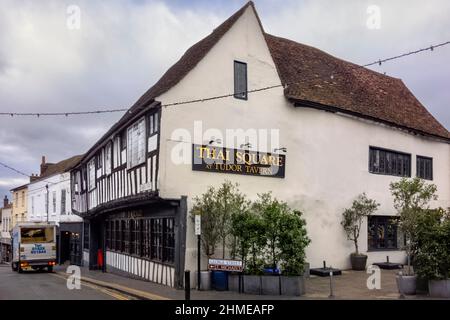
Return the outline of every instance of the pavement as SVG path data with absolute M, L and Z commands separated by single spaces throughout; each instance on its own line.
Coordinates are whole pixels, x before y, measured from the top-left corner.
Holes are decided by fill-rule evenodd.
M 226 291 L 199 291 L 195 289 L 191 289 L 190 296 L 192 300 L 294 300 L 339 299 L 351 300 L 382 299 L 430 299 L 425 295 L 420 295 L 406 296 L 401 298 L 397 288 L 395 277 L 398 270 L 381 270 L 380 288 L 371 290 L 367 287 L 368 278 L 372 275 L 362 271 L 350 271 L 343 271 L 342 275 L 333 277 L 333 296 L 330 298 L 330 277 L 323 277 L 311 276 L 306 279 L 306 294 L 300 297 L 293 296 L 240 294 L 236 292 Z M 154 300 L 185 300 L 185 293 L 183 289 L 176 289 L 143 280 L 134 279 L 113 273 L 99 271 L 81 267 L 81 273 L 82 281 L 85 282 L 120 292 L 139 299 Z M 54 270 L 61 276 L 68 276 L 65 272 L 65 268 L 60 266 Z
M 53 273 L 39 272 L 25 272 L 21 274 L 12 271 L 9 264 L 0 264 L 0 299 L 35 299 L 58 300 L 62 299 L 75 300 L 136 300 L 185 300 L 185 290 L 172 288 L 147 281 L 135 279 L 113 273 L 91 270 L 85 267 L 80 267 L 81 277 L 81 290 L 68 290 L 67 285 L 67 278 L 71 275 L 66 272 L 68 265 L 56 266 Z M 190 295 L 192 300 L 312 300 L 323 299 L 328 300 L 332 299 L 355 300 L 368 299 L 372 300 L 383 299 L 395 300 L 400 298 L 396 285 L 395 276 L 398 270 L 381 270 L 380 288 L 371 290 L 367 286 L 368 279 L 371 275 L 363 271 L 350 271 L 342 271 L 342 275 L 333 277 L 333 294 L 330 298 L 330 277 L 323 277 L 311 276 L 306 279 L 306 294 L 300 297 L 293 296 L 240 294 L 236 292 L 224 291 L 199 291 L 192 288 Z M 430 299 L 425 295 L 407 296 L 401 299 Z

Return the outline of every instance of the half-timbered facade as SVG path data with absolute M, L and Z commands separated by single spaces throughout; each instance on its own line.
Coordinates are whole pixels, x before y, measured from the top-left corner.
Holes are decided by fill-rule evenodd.
M 385 260 L 389 254 L 391 261 L 402 262 L 405 257 L 397 232 L 392 232 L 395 213 L 388 184 L 402 177 L 416 176 L 432 180 L 438 187 L 439 200 L 433 206 L 450 207 L 450 134 L 410 92 L 401 80 L 362 68 L 309 46 L 268 34 L 264 31 L 253 4 L 249 2 L 206 37 L 190 48 L 129 110 L 86 154 L 78 167 L 72 171 L 73 209 L 84 218 L 84 261 L 92 267 L 101 267 L 172 286 L 181 286 L 184 269 L 196 270 L 197 247 L 192 220 L 188 216 L 194 197 L 202 194 L 209 185 L 218 186 L 226 179 L 240 184 L 240 189 L 252 200 L 260 193 L 272 191 L 275 196 L 304 213 L 311 242 L 307 249 L 307 261 L 314 267 L 320 267 L 323 260 L 337 268 L 348 268 L 352 248 L 340 224 L 342 211 L 349 206 L 357 195 L 364 192 L 381 203 L 377 216 L 364 222 L 359 250 L 368 254 L 370 263 Z M 196 146 L 221 147 L 233 152 L 247 146 L 246 152 L 270 154 L 283 161 L 284 168 L 275 178 L 260 174 L 246 174 L 201 168 L 192 163 Z M 276 129 L 277 145 L 249 141 L 252 131 Z M 241 135 L 235 140 L 225 138 L 227 130 L 241 131 Z M 178 161 L 183 153 L 188 161 Z M 202 267 L 207 267 L 203 256 Z
M 181 232 L 184 222 L 179 220 L 186 214 L 181 212 L 184 207 L 181 199 L 175 200 L 160 199 L 158 195 L 158 172 L 160 113 L 159 104 L 155 102 L 146 108 L 142 108 L 134 113 L 127 113 L 86 155 L 78 167 L 72 171 L 73 210 L 84 217 L 83 261 L 91 267 L 116 269 L 148 280 L 175 287 L 181 272 L 175 264 L 180 258 Z

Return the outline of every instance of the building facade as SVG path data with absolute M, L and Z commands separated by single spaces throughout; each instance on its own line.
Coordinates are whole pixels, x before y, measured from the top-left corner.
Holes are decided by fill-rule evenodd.
M 81 242 L 82 220 L 79 216 L 72 214 L 71 204 L 70 170 L 79 160 L 81 156 L 75 156 L 57 163 L 51 164 L 47 164 L 44 156 L 41 165 L 41 175 L 28 184 L 28 213 L 29 221 L 34 222 L 54 222 L 58 226 L 57 243 L 58 262 L 63 263 L 68 260 L 73 264 L 81 264 Z
M 12 226 L 14 226 L 20 222 L 26 222 L 28 218 L 27 215 L 28 208 L 27 207 L 28 203 L 27 199 L 28 195 L 28 184 L 17 187 L 11 190 L 12 196 Z
M 189 213 L 195 196 L 202 194 L 208 185 L 219 186 L 225 179 L 239 183 L 241 189 L 252 200 L 260 193 L 272 191 L 273 195 L 304 213 L 311 242 L 306 253 L 311 267 L 321 267 L 324 260 L 335 268 L 349 268 L 352 245 L 347 239 L 340 223 L 343 210 L 351 205 L 356 196 L 363 192 L 381 204 L 376 216 L 365 220 L 360 239 L 360 251 L 369 255 L 368 263 L 385 261 L 387 255 L 391 261 L 404 262 L 405 256 L 394 221 L 396 215 L 388 184 L 403 177 L 419 176 L 437 185 L 439 198 L 432 206 L 450 207 L 450 134 L 413 95 L 400 79 L 389 77 L 331 56 L 317 49 L 289 40 L 273 36 L 265 32 L 251 1 L 219 26 L 208 36 L 192 47 L 135 104 L 85 155 L 79 165 L 72 170 L 72 209 L 85 220 L 83 260 L 91 266 L 124 271 L 131 275 L 172 286 L 181 286 L 183 270 L 196 270 L 196 239 Z M 220 166 L 199 168 L 193 159 L 209 155 L 213 149 L 252 155 L 266 155 L 283 160 L 281 173 L 269 174 L 266 170 L 239 172 Z M 175 104 L 181 101 L 192 101 L 185 104 Z
M 6 195 L 3 200 L 3 206 L 0 210 L 0 262 L 3 261 L 7 262 L 10 261 L 11 247 L 11 239 L 10 232 L 13 226 L 12 223 L 12 205 Z

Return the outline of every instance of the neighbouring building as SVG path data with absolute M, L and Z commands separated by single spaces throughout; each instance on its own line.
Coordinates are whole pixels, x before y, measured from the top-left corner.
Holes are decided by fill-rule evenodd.
M 8 197 L 5 195 L 3 202 L 3 206 L 0 210 L 0 262 L 4 261 L 8 262 L 10 260 L 11 246 L 11 239 L 10 232 L 12 228 L 12 205 L 9 201 Z
M 82 156 L 75 156 L 57 163 L 47 163 L 44 155 L 42 158 L 40 176 L 28 184 L 28 217 L 30 222 L 54 222 L 58 225 L 57 242 L 57 248 L 58 262 L 63 264 L 66 260 L 77 265 L 81 263 L 81 242 L 82 220 L 79 216 L 73 214 L 71 208 L 70 169 L 76 165 Z
M 360 239 L 360 250 L 369 256 L 368 262 L 385 261 L 387 255 L 391 261 L 403 262 L 405 256 L 401 248 L 402 239 L 394 222 L 395 212 L 388 184 L 403 177 L 419 176 L 437 185 L 439 198 L 433 205 L 450 207 L 450 136 L 448 130 L 441 125 L 412 94 L 401 80 L 362 68 L 312 47 L 265 33 L 253 4 L 249 2 L 206 37 L 190 48 L 83 157 L 72 171 L 72 210 L 84 219 L 83 262 L 93 268 L 102 267 L 109 271 L 117 271 L 171 286 L 182 286 L 184 269 L 196 270 L 196 239 L 189 213 L 195 196 L 202 194 L 208 185 L 218 186 L 226 179 L 240 184 L 240 189 L 252 199 L 259 193 L 270 191 L 278 198 L 304 213 L 311 242 L 307 250 L 307 260 L 312 267 L 321 267 L 323 260 L 334 267 L 349 268 L 349 256 L 353 249 L 340 224 L 342 211 L 349 206 L 358 194 L 365 192 L 381 204 L 375 216 L 365 221 Z M 250 162 L 240 162 L 243 172 L 229 167 L 191 162 L 206 157 L 213 158 L 217 150 L 239 154 Z M 276 134 L 279 143 L 268 146 L 253 139 L 252 131 L 278 129 L 267 138 L 270 142 Z M 272 156 L 276 161 L 275 171 L 249 161 L 263 155 Z M 223 139 L 229 129 L 244 132 L 237 140 Z M 252 92 L 265 86 L 271 89 Z M 182 101 L 193 101 L 186 104 L 173 104 Z M 178 161 L 182 154 L 188 161 Z
M 27 200 L 28 188 L 28 184 L 26 184 L 10 190 L 12 194 L 12 226 L 14 226 L 18 223 L 27 221 L 28 217 L 27 216 Z

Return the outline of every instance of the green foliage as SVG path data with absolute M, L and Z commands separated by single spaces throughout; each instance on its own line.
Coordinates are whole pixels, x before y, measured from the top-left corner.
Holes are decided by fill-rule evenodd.
M 268 193 L 258 195 L 258 199 L 252 203 L 239 192 L 238 185 L 226 181 L 217 189 L 209 187 L 206 192 L 199 197 L 194 198 L 194 203 L 191 213 L 192 217 L 197 214 L 201 214 L 202 232 L 202 247 L 208 257 L 213 256 L 217 247 L 221 242 L 223 251 L 223 258 L 225 258 L 226 246 L 230 244 L 232 258 L 239 257 L 244 263 L 246 274 L 262 274 L 263 266 L 268 265 L 276 267 L 281 264 L 284 274 L 293 275 L 299 275 L 303 273 L 305 258 L 305 248 L 310 242 L 306 230 L 306 223 L 300 211 L 294 211 L 284 202 L 279 201 Z
M 437 188 L 435 184 L 428 184 L 423 180 L 417 177 L 411 179 L 403 178 L 397 182 L 392 182 L 389 187 L 394 198 L 394 206 L 399 215 L 399 229 L 405 234 L 406 240 L 406 245 L 405 249 L 408 257 L 408 274 L 411 274 L 410 261 L 413 254 L 417 249 L 417 236 L 416 231 L 418 228 L 418 222 L 419 216 L 429 209 L 429 201 L 438 199 L 436 194 Z
M 353 202 L 351 208 L 346 208 L 342 214 L 341 226 L 342 225 L 346 233 L 348 240 L 354 241 L 355 249 L 355 253 L 359 255 L 359 250 L 358 241 L 362 224 L 364 218 L 369 216 L 376 211 L 380 204 L 375 201 L 375 200 L 367 198 L 366 194 L 362 192 Z
M 218 211 L 216 207 L 216 190 L 210 186 L 205 193 L 198 197 L 195 197 L 193 206 L 191 210 L 191 215 L 193 219 L 195 215 L 201 215 L 201 231 L 202 235 L 201 237 L 203 250 L 208 257 L 214 255 L 218 242 L 220 241 L 218 229 L 218 226 L 220 222 L 220 216 Z
M 302 213 L 299 211 L 293 211 L 293 212 L 285 215 L 281 221 L 280 225 L 282 231 L 280 235 L 279 244 L 281 263 L 283 274 L 288 275 L 300 275 L 304 273 L 305 255 L 305 250 L 311 241 L 307 235 L 306 226 L 306 222 L 302 217 Z
M 420 276 L 427 279 L 450 279 L 450 208 L 446 214 L 442 208 L 431 210 L 425 210 L 417 217 L 417 228 L 415 231 L 417 241 L 414 258 L 415 257 L 416 272 Z

